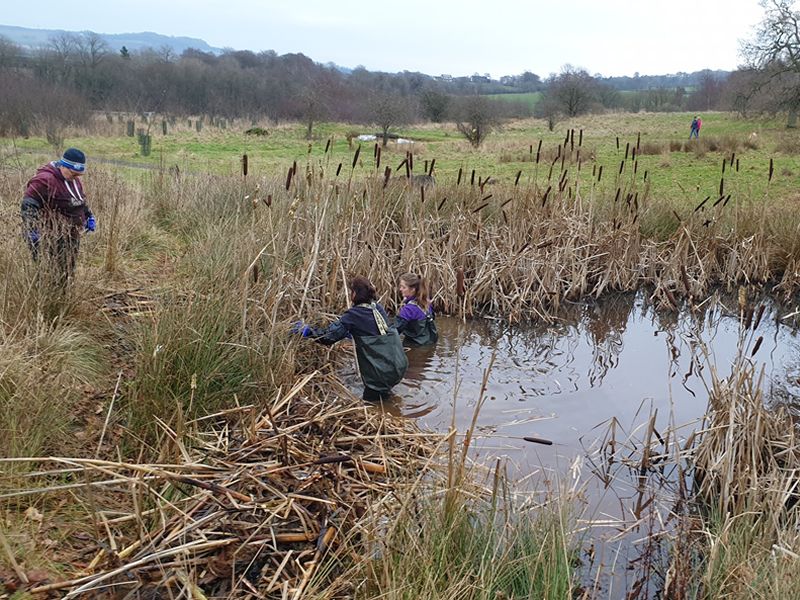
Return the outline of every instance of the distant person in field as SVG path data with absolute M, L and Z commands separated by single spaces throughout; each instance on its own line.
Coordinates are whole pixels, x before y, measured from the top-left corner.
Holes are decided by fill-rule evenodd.
M 80 149 L 68 148 L 60 159 L 39 167 L 35 176 L 28 181 L 21 204 L 21 215 L 24 234 L 34 261 L 39 262 L 44 259 L 62 287 L 74 274 L 82 231 L 94 232 L 96 228 L 96 219 L 88 205 L 80 179 L 86 171 L 86 156 Z
M 326 328 L 318 328 L 299 322 L 292 327 L 292 332 L 324 345 L 332 345 L 348 337 L 352 337 L 355 345 L 357 362 L 364 387 L 363 398 L 368 401 L 386 400 L 390 397 L 392 388 L 402 380 L 408 367 L 408 361 L 396 328 L 390 325 L 388 316 L 383 306 L 377 302 L 377 291 L 366 277 L 354 277 L 348 284 L 352 306 L 335 321 Z
M 399 290 L 403 297 L 403 301 L 395 322 L 397 330 L 403 337 L 404 346 L 421 346 L 435 344 L 438 339 L 438 335 L 433 308 L 428 296 L 427 284 L 419 275 L 412 273 L 405 273 L 399 277 Z
M 700 121 L 696 115 L 691 122 L 689 139 L 691 140 L 694 137 L 696 140 L 699 136 L 699 131 Z
M 702 124 L 702 121 L 700 117 L 698 116 L 696 117 L 697 121 L 696 134 L 696 138 L 699 138 L 699 135 Z

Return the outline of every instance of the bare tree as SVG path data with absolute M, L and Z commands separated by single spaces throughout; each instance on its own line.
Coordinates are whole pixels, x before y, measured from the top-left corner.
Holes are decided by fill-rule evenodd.
M 380 128 L 382 135 L 382 145 L 386 146 L 390 130 L 394 128 L 409 122 L 411 115 L 408 104 L 408 99 L 399 96 L 388 92 L 374 92 L 370 98 L 368 111 L 372 121 Z
M 569 117 L 577 116 L 589 112 L 594 104 L 598 102 L 598 83 L 586 70 L 575 68 L 569 65 L 565 65 L 560 74 L 552 77 L 548 81 L 548 86 L 544 95 L 551 102 L 559 107 L 560 112 Z
M 470 143 L 475 148 L 479 147 L 490 133 L 500 125 L 500 112 L 497 105 L 484 96 L 475 95 L 461 99 L 457 112 L 458 119 L 457 124 L 457 129 Z
M 794 128 L 797 124 L 797 117 L 800 110 L 800 11 L 794 10 L 795 0 L 762 0 L 760 3 L 765 12 L 763 20 L 758 26 L 754 37 L 742 45 L 741 52 L 749 67 L 753 69 L 760 75 L 754 82 L 756 87 L 767 91 L 777 106 L 788 111 L 787 128 Z
M 553 131 L 558 121 L 562 119 L 563 115 L 560 104 L 555 97 L 546 94 L 536 105 L 534 112 L 534 116 L 545 119 L 547 123 L 549 131 Z
M 109 72 L 103 68 L 110 55 L 110 48 L 100 35 L 93 32 L 85 32 L 75 40 L 75 52 L 78 64 L 75 69 L 75 76 L 74 87 L 86 95 L 93 106 L 99 106 L 110 91 Z
M 686 108 L 693 111 L 702 110 L 710 110 L 718 108 L 723 95 L 724 87 L 724 79 L 717 77 L 709 70 L 704 70 L 701 74 L 697 89 L 690 94 L 687 100 Z
M 450 102 L 450 98 L 447 94 L 432 86 L 429 86 L 421 91 L 419 98 L 423 116 L 436 123 L 441 123 L 446 118 Z
M 22 54 L 22 50 L 19 46 L 9 39 L 3 36 L 0 36 L 0 71 L 14 68 L 19 64 Z
M 51 79 L 59 83 L 71 83 L 74 79 L 74 68 L 77 63 L 76 58 L 78 50 L 78 35 L 65 33 L 50 38 L 49 43 L 42 53 L 42 57 L 46 64 Z

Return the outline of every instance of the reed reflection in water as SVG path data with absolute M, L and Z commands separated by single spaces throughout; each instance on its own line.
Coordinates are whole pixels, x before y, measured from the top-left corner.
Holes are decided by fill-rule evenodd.
M 681 313 L 656 311 L 643 293 L 635 295 L 614 295 L 597 302 L 575 304 L 554 324 L 525 323 L 512 325 L 497 319 L 476 319 L 465 322 L 452 317 L 438 317 L 439 343 L 433 347 L 408 349 L 409 374 L 383 409 L 394 414 L 420 419 L 421 425 L 443 432 L 450 427 L 454 397 L 456 402 L 456 425 L 461 432 L 469 426 L 489 359 L 496 350 L 495 364 L 488 378 L 487 400 L 478 418 L 479 436 L 476 449 L 478 454 L 510 457 L 524 474 L 528 462 L 530 468 L 568 464 L 605 433 L 599 426 L 613 418 L 632 427 L 646 419 L 642 405 L 659 411 L 657 427 L 694 422 L 704 414 L 707 397 L 702 377 L 708 366 L 700 345 L 705 345 L 716 368 L 723 374 L 735 355 L 740 328 L 735 299 L 710 299 L 702 308 Z M 770 302 L 756 333 L 765 340 L 754 360 L 765 361 L 767 393 L 789 402 L 800 394 L 800 347 L 796 329 L 778 321 L 786 311 Z M 341 375 L 356 393 L 360 386 L 351 361 L 342 366 Z M 533 447 L 521 439 L 524 435 L 551 439 L 555 445 Z

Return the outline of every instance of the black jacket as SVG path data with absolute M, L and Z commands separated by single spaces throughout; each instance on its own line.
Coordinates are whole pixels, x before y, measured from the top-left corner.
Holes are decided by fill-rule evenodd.
M 368 305 L 359 305 L 351 307 L 336 321 L 326 328 L 313 330 L 312 336 L 316 342 L 326 345 L 331 345 L 349 336 L 354 340 L 360 374 L 366 388 L 384 394 L 389 392 L 393 386 L 401 381 L 408 367 L 408 361 L 402 346 L 400 337 L 396 329 L 388 324 L 389 320 L 384 308 L 379 304 L 373 303 Z

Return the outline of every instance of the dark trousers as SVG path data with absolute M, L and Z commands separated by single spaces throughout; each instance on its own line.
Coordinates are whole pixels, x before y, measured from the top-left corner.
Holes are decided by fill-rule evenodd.
M 64 287 L 74 274 L 75 270 L 80 243 L 80 228 L 62 218 L 52 216 L 43 218 L 41 207 L 38 202 L 30 198 L 25 198 L 21 205 L 21 215 L 24 234 L 33 260 L 45 269 L 59 287 Z M 34 231 L 38 233 L 38 239 L 33 239 L 30 234 Z
M 373 402 L 377 402 L 381 401 L 386 400 L 391 397 L 391 392 L 380 392 L 371 388 L 365 387 L 362 398 L 366 401 Z

